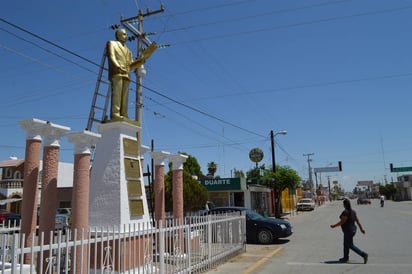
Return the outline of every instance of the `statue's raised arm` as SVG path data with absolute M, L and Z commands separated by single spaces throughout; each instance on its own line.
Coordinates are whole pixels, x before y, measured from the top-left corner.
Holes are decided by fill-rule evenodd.
M 129 67 L 129 70 L 133 70 L 138 68 L 143 65 L 146 61 L 152 54 L 157 48 L 158 50 L 158 46 L 157 44 L 153 42 L 152 44 L 143 51 L 143 56 L 132 62 Z

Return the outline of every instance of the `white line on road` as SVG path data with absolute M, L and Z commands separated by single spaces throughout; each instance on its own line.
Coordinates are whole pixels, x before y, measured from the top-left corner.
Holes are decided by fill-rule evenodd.
M 288 265 L 307 266 L 311 266 L 330 265 L 340 265 L 338 266 L 347 265 L 363 265 L 363 262 L 336 263 L 318 262 L 317 263 L 313 262 L 289 262 L 285 263 Z M 389 267 L 412 267 L 412 264 L 408 263 L 409 264 L 403 263 L 405 264 L 395 263 L 390 263 L 392 264 L 384 263 L 369 263 L 364 266 L 370 266 Z

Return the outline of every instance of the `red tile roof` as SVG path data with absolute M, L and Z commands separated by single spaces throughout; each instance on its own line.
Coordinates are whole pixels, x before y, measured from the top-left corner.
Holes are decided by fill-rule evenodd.
M 15 167 L 19 166 L 24 163 L 24 160 L 22 159 L 19 159 L 15 160 L 8 160 L 0 162 L 0 168 L 9 167 Z

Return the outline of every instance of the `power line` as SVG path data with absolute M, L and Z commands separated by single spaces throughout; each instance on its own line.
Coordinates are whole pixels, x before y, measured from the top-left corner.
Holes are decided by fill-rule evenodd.
M 144 88 L 156 94 L 173 102 L 194 111 L 204 115 L 208 117 L 223 123 L 239 129 L 246 132 L 250 133 L 250 134 L 265 138 L 265 136 L 254 132 L 236 125 L 230 122 L 228 122 L 224 120 L 223 119 L 208 113 L 204 111 L 200 110 L 188 105 L 178 101 L 155 90 L 150 88 L 143 85 L 141 86 L 144 87 Z
M 150 91 L 177 104 L 208 117 L 215 120 L 251 134 L 261 137 L 265 137 L 264 136 L 230 122 L 228 122 L 223 119 L 216 116 L 195 108 L 163 94 L 151 88 L 141 85 L 141 86 Z M 98 67 L 100 67 L 100 65 L 78 54 L 59 45 L 34 33 L 16 25 L 0 17 L 0 20 L 7 24 L 24 32 L 35 37 L 64 51 L 81 59 Z
M 85 61 L 94 65 L 98 67 L 100 67 L 100 65 L 78 54 L 59 45 L 34 33 L 12 23 L 2 18 L 0 18 L 1 21 L 17 29 L 37 38 L 38 39 L 42 40 L 42 41 L 52 45 L 55 47 L 60 49 Z
M 184 41 L 178 43 L 174 43 L 174 45 L 179 44 L 184 44 L 193 43 L 212 40 L 218 40 L 225 39 L 233 37 L 245 35 L 271 31 L 283 29 L 293 28 L 307 25 L 311 25 L 323 23 L 328 22 L 343 20 L 360 17 L 373 15 L 387 13 L 391 13 L 401 11 L 412 8 L 412 6 L 405 6 L 403 7 L 373 11 L 355 14 L 350 15 L 333 17 L 302 22 L 277 26 L 275 26 L 238 32 L 229 33 L 218 35 L 192 40 Z
M 194 25 L 184 27 L 180 27 L 164 31 L 165 32 L 173 32 L 186 30 L 214 25 L 231 22 L 242 21 L 251 19 L 256 18 L 260 18 L 266 16 L 270 16 L 274 14 L 282 14 L 291 12 L 304 10 L 331 5 L 338 4 L 349 1 L 351 0 L 339 0 L 335 1 L 314 4 L 300 7 L 278 10 L 267 11 L 262 13 L 253 15 L 240 17 L 229 19 L 210 22 Z M 196 12 L 199 10 L 193 10 L 189 11 L 180 13 L 175 13 L 178 15 L 192 12 Z
M 20 36 L 5 29 L 0 27 L 1 30 L 23 41 L 41 49 L 42 50 L 48 53 L 64 60 L 69 63 L 73 64 L 82 68 L 87 71 L 94 73 L 96 73 L 95 72 L 63 56 L 54 52 L 39 45 Z

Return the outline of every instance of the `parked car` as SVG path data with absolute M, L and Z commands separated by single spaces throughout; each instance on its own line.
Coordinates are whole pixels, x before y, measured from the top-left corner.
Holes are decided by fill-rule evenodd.
M 0 209 L 0 224 L 4 224 L 8 226 L 16 226 L 20 225 L 21 217 L 21 215 L 16 213 L 13 213 L 3 209 Z
M 246 216 L 246 238 L 247 242 L 256 242 L 262 244 L 267 244 L 272 243 L 276 240 L 280 238 L 284 238 L 289 237 L 292 233 L 292 228 L 291 224 L 287 221 L 280 219 L 268 218 L 264 217 L 257 213 L 249 209 L 242 207 L 217 207 L 209 210 L 209 214 L 214 214 L 237 213 L 244 213 Z
M 297 204 L 297 211 L 302 211 L 307 210 L 305 211 L 310 211 L 315 209 L 315 202 L 310 198 L 301 198 Z
M 71 215 L 71 208 L 57 208 L 56 210 L 56 214 L 69 215 Z
M 365 197 L 360 197 L 359 199 L 358 197 L 357 203 L 358 205 L 365 204 L 371 204 L 371 200 L 369 198 Z

